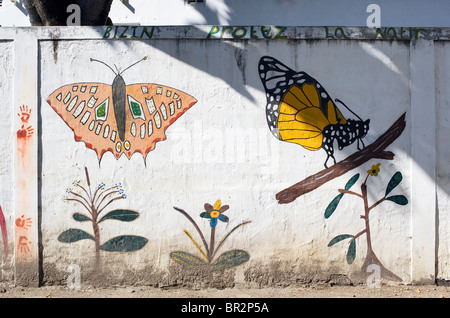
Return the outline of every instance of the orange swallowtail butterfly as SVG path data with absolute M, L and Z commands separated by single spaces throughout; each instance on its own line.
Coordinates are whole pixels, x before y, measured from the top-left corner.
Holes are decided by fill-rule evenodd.
M 330 157 L 336 162 L 334 155 L 334 142 L 336 139 L 339 150 L 357 141 L 357 148 L 361 149 L 360 143 L 364 148 L 363 140 L 369 129 L 369 119 L 364 121 L 347 107 L 344 103 L 337 99 L 335 100 L 347 108 L 359 120 L 346 119 L 326 91 L 318 81 L 304 72 L 296 72 L 273 57 L 263 56 L 259 62 L 258 69 L 260 77 L 266 93 L 266 114 L 269 127 L 273 135 L 280 140 L 298 144 L 309 150 L 315 151 L 323 148 L 328 155 L 324 164 L 327 169 L 327 163 Z
M 129 159 L 136 152 L 141 153 L 145 159 L 148 153 L 155 148 L 157 142 L 166 139 L 165 132 L 168 127 L 185 112 L 197 102 L 195 98 L 177 89 L 153 83 L 142 83 L 126 85 L 122 75 L 126 70 L 147 58 L 146 57 L 122 70 L 114 71 L 110 66 L 103 62 L 95 59 L 91 60 L 105 65 L 112 70 L 115 75 L 112 85 L 90 82 L 67 84 L 57 89 L 49 96 L 47 101 L 50 105 L 73 131 L 76 141 L 83 141 L 88 148 L 95 150 L 99 161 L 106 152 L 111 151 L 117 159 L 124 154 Z

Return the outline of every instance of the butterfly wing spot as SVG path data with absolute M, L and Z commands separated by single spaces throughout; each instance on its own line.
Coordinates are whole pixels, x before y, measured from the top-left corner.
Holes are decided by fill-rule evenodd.
M 117 133 L 114 129 L 111 133 L 110 141 L 111 140 L 113 142 L 115 142 L 116 138 L 116 135 Z
M 78 96 L 75 96 L 71 101 L 69 105 L 66 108 L 67 111 L 70 112 L 72 111 L 76 104 L 78 99 Z
M 89 125 L 88 128 L 91 132 L 95 127 L 95 120 L 92 120 Z
M 98 135 L 100 134 L 102 127 L 102 123 L 98 123 L 97 126 L 96 131 L 95 129 L 95 134 Z
M 146 126 L 144 122 L 140 127 L 140 138 L 143 139 L 145 138 L 146 127 L 144 126 Z
M 172 94 L 173 93 L 169 90 L 167 90 L 166 93 L 166 97 L 170 97 Z
M 73 87 L 72 85 L 72 91 L 74 92 L 78 91 L 78 85 L 74 85 Z
M 68 92 L 65 97 L 63 101 L 64 104 L 67 104 L 69 101 L 71 97 L 71 93 L 69 92 Z
M 92 86 L 90 90 L 91 95 L 92 94 L 95 94 L 97 92 L 98 86 Z
M 146 86 L 141 86 L 142 93 L 144 94 L 148 94 L 148 87 Z
M 169 103 L 170 115 L 171 116 L 173 116 L 175 112 L 175 108 L 174 103 L 173 101 Z
M 104 139 L 108 138 L 110 130 L 110 126 L 108 125 L 106 125 L 104 129 L 103 138 L 106 138 Z
M 96 120 L 99 120 L 106 121 L 108 116 L 109 108 L 109 96 L 105 101 L 99 104 L 95 109 Z
M 157 87 L 156 92 L 157 95 L 162 95 L 163 89 L 162 87 Z
M 135 122 L 133 122 L 130 129 L 130 132 L 134 138 L 136 135 L 136 126 Z
M 56 98 L 58 101 L 62 101 L 62 95 L 60 92 L 56 97 Z
M 74 112 L 73 114 L 74 118 L 75 118 L 79 117 L 83 110 L 85 106 L 85 101 L 82 101 L 78 106 Z
M 116 143 L 115 149 L 117 153 L 120 153 L 122 150 L 122 144 L 120 141 Z
M 179 100 L 177 100 L 177 108 L 180 109 L 182 108 L 182 103 L 181 99 Z
M 153 127 L 152 120 L 149 120 L 148 125 L 148 136 L 150 137 L 152 135 L 153 131 Z
M 124 147 L 127 151 L 130 150 L 131 146 L 130 142 L 128 140 L 124 142 Z
M 163 118 L 165 120 L 167 120 L 167 112 L 166 107 L 164 103 L 163 102 L 160 106 L 160 110 Z
M 98 99 L 95 98 L 94 95 L 92 95 L 89 100 L 87 106 L 90 108 L 92 108 L 96 103 Z
M 84 115 L 82 117 L 80 121 L 83 125 L 85 125 L 89 118 L 91 114 L 89 111 L 86 111 Z
M 88 86 L 84 85 L 80 87 L 82 88 L 79 90 L 83 93 L 85 93 L 87 87 Z
M 147 106 L 148 110 L 151 116 L 156 110 L 155 104 L 152 96 L 150 99 L 145 99 Z
M 142 104 L 134 98 L 132 96 L 128 95 L 128 100 L 131 113 L 134 119 L 140 118 L 143 120 L 145 120 L 145 116 L 144 111 L 142 107 Z
M 157 129 L 161 128 L 161 121 L 160 116 L 158 112 L 156 112 L 154 116 L 155 125 Z

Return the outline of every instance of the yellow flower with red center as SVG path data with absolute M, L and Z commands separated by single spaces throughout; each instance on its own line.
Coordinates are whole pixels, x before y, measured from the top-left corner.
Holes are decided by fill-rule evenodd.
M 217 200 L 213 207 L 211 204 L 207 203 L 204 204 L 205 211 L 200 214 L 201 217 L 210 219 L 210 226 L 213 228 L 217 225 L 218 221 L 216 220 L 220 220 L 223 222 L 228 222 L 229 218 L 222 213 L 229 209 L 229 205 L 221 205 L 221 201 Z

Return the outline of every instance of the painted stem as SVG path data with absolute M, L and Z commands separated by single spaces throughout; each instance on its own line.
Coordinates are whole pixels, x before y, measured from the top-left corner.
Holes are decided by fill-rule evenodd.
M 209 258 L 210 253 L 211 255 L 208 245 L 202 232 L 195 221 L 192 219 L 188 213 L 181 209 L 176 207 L 173 207 L 174 209 L 184 215 L 194 226 L 201 238 Z
M 96 220 L 93 222 L 92 222 L 95 240 L 95 264 L 97 269 L 99 269 L 101 266 L 100 246 L 100 232 L 98 224 Z
M 208 263 L 211 263 L 213 254 L 214 254 L 215 235 L 215 227 L 211 227 L 210 247 L 210 248 L 208 256 Z
M 363 198 L 364 204 L 364 209 L 365 213 L 362 217 L 365 221 L 365 230 L 367 242 L 367 252 L 365 260 L 362 266 L 363 273 L 367 273 L 368 266 L 373 264 L 379 266 L 380 270 L 380 278 L 384 278 L 389 279 L 395 281 L 402 281 L 401 278 L 396 275 L 387 269 L 381 262 L 377 257 L 373 249 L 371 241 L 370 225 L 369 220 L 369 215 L 371 210 L 386 198 L 379 199 L 376 203 L 369 207 L 368 203 L 367 188 L 365 181 L 361 186 L 361 193 Z
M 100 232 L 98 224 L 98 220 L 99 212 L 97 208 L 96 208 L 94 204 L 90 185 L 90 181 L 87 167 L 85 167 L 85 172 L 87 180 L 87 182 L 89 190 L 89 197 L 91 201 L 90 204 L 90 209 L 92 217 L 92 223 L 95 241 L 95 265 L 97 269 L 100 269 L 101 265 L 100 244 Z

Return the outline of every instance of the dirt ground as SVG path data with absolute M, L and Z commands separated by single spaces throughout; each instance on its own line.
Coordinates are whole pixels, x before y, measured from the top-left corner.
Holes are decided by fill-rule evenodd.
M 0 298 L 193 298 L 256 298 L 260 299 L 277 298 L 442 298 L 450 299 L 450 286 L 426 285 L 415 286 L 409 285 L 402 285 L 370 287 L 364 285 L 352 286 L 333 286 L 317 284 L 318 285 L 304 285 L 275 288 L 245 288 L 241 287 L 221 289 L 207 289 L 197 290 L 178 288 L 165 289 L 143 286 L 103 288 L 89 287 L 82 287 L 78 289 L 70 289 L 65 286 L 22 287 L 7 285 L 0 285 Z

